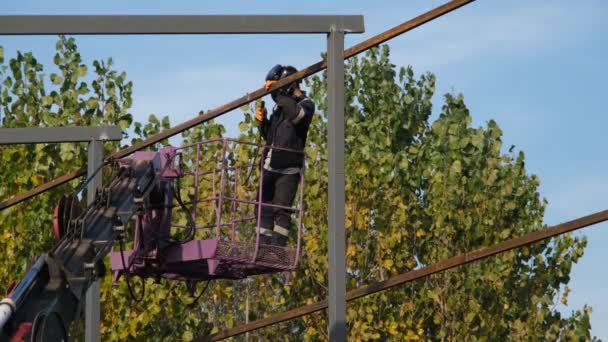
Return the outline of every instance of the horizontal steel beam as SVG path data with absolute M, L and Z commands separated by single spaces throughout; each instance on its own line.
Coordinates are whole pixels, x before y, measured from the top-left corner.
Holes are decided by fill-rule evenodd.
M 236 34 L 329 33 L 332 27 L 346 32 L 359 33 L 364 32 L 364 25 L 363 16 L 359 15 L 2 15 L 0 19 L 0 35 L 44 35 L 67 34 L 109 34 L 113 35 L 130 34 Z
M 84 142 L 95 140 L 107 141 L 108 140 L 122 140 L 122 129 L 118 126 L 67 126 L 65 127 L 21 128 L 0 128 L 0 145 L 9 144 L 24 144 L 47 143 Z

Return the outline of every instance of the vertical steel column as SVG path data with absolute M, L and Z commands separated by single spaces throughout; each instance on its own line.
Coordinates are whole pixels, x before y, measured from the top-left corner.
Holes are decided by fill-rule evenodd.
M 85 342 L 96 342 L 100 341 L 100 281 L 96 280 L 91 285 L 87 291 L 85 297 Z M 88 152 L 88 160 L 87 165 L 89 178 L 103 163 L 103 142 L 98 140 L 93 140 L 89 143 Z M 90 204 L 94 201 L 96 189 L 101 188 L 102 184 L 102 172 L 98 172 L 96 176 L 90 181 L 87 187 L 87 204 Z
M 329 257 L 329 296 L 328 300 L 329 312 L 329 341 L 346 342 L 346 303 L 345 299 L 346 281 L 345 242 L 345 151 L 344 143 L 345 139 L 344 98 L 344 30 L 333 27 L 328 35 L 327 58 L 327 66 L 328 135 L 328 179 Z

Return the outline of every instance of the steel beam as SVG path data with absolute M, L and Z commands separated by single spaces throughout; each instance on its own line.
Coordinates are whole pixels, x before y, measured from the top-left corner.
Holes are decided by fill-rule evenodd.
M 81 142 L 88 142 L 92 140 L 118 140 L 122 139 L 122 132 L 120 126 L 89 126 L 85 127 L 73 126 L 65 127 L 23 128 L 0 128 L 0 144 L 25 144 L 48 143 Z
M 95 280 L 88 289 L 85 295 L 85 342 L 95 342 L 100 341 L 100 280 Z M 104 162 L 103 142 L 99 140 L 93 140 L 89 142 L 88 151 L 87 177 L 93 177 L 87 186 L 87 205 L 94 203 L 96 190 L 102 187 L 102 172 L 96 172 L 98 168 L 102 166 Z
M 2 15 L 0 19 L 0 35 L 45 35 L 68 34 L 110 34 L 114 35 L 127 34 L 267 34 L 298 33 L 302 34 L 321 33 L 328 33 L 332 27 L 336 27 L 346 32 L 359 33 L 364 32 L 363 16 L 358 15 L 201 15 Z
M 346 305 L 345 296 L 346 290 L 345 233 L 345 130 L 344 107 L 345 103 L 344 88 L 344 31 L 335 27 L 328 35 L 327 56 L 327 66 L 328 136 L 328 179 L 329 251 L 329 291 L 328 295 L 329 313 L 329 341 L 346 342 Z

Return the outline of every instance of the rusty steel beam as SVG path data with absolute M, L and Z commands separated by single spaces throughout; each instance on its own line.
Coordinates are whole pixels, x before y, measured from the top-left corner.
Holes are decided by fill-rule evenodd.
M 599 212 L 570 221 L 548 228 L 543 229 L 490 246 L 471 251 L 425 267 L 394 276 L 384 281 L 378 282 L 368 286 L 349 291 L 346 295 L 346 302 L 351 301 L 401 285 L 425 277 L 480 260 L 556 236 L 603 222 L 608 221 L 608 210 Z M 327 308 L 327 299 L 318 302 L 290 310 L 259 320 L 219 332 L 219 333 L 194 340 L 199 342 L 208 341 L 217 341 L 297 318 L 323 310 Z
M 137 144 L 117 152 L 110 156 L 106 163 L 113 159 L 124 157 L 138 150 L 145 148 L 233 110 L 270 93 L 276 89 L 326 69 L 327 65 L 325 61 L 321 61 L 305 68 L 287 78 L 276 82 L 272 88 L 267 91 L 262 88 L 258 89 L 239 98 L 204 113 L 200 112 L 198 116 L 169 129 L 163 131 Z M 344 58 L 347 59 L 422 25 L 442 16 L 476 0 L 454 0 L 445 4 L 368 39 L 344 51 Z M 0 210 L 10 207 L 73 179 L 85 174 L 86 170 L 82 169 L 74 171 L 0 203 Z

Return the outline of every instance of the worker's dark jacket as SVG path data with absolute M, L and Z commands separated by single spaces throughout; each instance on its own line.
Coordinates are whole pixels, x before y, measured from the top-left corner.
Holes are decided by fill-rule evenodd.
M 314 113 L 315 107 L 314 103 L 304 94 L 297 98 L 278 95 L 276 99 L 276 105 L 269 119 L 264 119 L 260 124 L 260 132 L 262 136 L 266 141 L 266 146 L 273 146 L 295 150 L 303 151 L 305 146 L 308 130 Z M 274 149 L 271 153 L 270 168 L 275 169 L 283 169 L 303 166 L 303 154 L 284 151 Z M 270 149 L 265 149 L 262 161 L 263 163 Z

